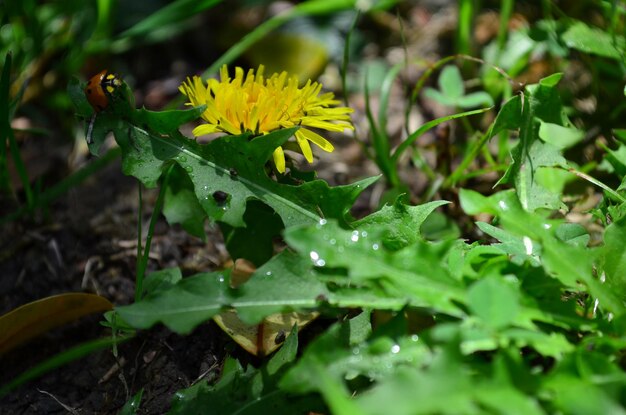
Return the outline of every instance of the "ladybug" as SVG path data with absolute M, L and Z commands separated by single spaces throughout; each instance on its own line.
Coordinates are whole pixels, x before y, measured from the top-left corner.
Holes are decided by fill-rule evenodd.
M 109 106 L 109 98 L 114 91 L 121 86 L 123 82 L 116 74 L 112 73 L 105 69 L 91 78 L 86 85 L 84 91 L 88 101 L 97 113 L 104 110 Z

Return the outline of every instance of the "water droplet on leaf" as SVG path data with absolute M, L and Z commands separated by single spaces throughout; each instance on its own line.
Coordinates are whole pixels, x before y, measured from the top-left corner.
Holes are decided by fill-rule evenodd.
M 353 230 L 350 240 L 353 242 L 357 242 L 359 239 L 359 233 L 356 229 L 354 232 Z

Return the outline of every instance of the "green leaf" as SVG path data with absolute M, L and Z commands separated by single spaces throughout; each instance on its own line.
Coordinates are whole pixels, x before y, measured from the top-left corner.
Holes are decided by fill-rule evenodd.
M 499 133 L 504 130 L 515 130 L 520 127 L 522 120 L 522 95 L 515 95 L 504 103 L 497 115 L 495 120 L 490 128 L 489 136 L 491 137 Z
M 193 183 L 196 197 L 209 218 L 221 221 L 235 227 L 245 227 L 243 216 L 247 199 L 255 198 L 270 206 L 281 218 L 286 227 L 320 220 L 320 215 L 345 221 L 350 207 L 360 192 L 378 178 L 371 178 L 349 185 L 330 188 L 326 182 L 318 180 L 294 186 L 280 184 L 272 180 L 266 175 L 263 167 L 276 147 L 282 144 L 293 135 L 296 129 L 284 129 L 249 141 L 249 135 L 222 137 L 203 145 L 180 136 L 164 137 L 153 135 L 137 129 L 131 129 L 130 137 L 123 131 L 115 135 L 123 150 L 123 168 L 125 173 L 137 177 L 147 186 L 153 186 L 167 163 L 176 162 L 185 170 Z M 216 197 L 219 191 L 223 198 Z
M 221 414 L 254 415 L 262 413 L 290 415 L 314 410 L 323 411 L 324 407 L 318 398 L 311 396 L 297 397 L 289 394 L 277 388 L 276 384 L 286 369 L 295 358 L 298 344 L 297 337 L 297 331 L 295 327 L 280 350 L 260 369 L 255 369 L 250 365 L 245 371 L 237 360 L 229 358 L 225 362 L 222 376 L 217 384 L 210 386 L 204 380 L 191 387 L 177 392 L 173 401 L 171 409 L 167 414 L 174 415 L 204 413 L 210 409 L 211 413 Z
M 281 219 L 270 207 L 257 200 L 250 200 L 247 204 L 243 219 L 246 225 L 245 227 L 235 228 L 223 223 L 219 225 L 224 237 L 227 249 L 232 259 L 244 258 L 252 262 L 257 266 L 261 266 L 271 258 L 274 252 L 274 239 L 280 236 L 280 234 L 284 227 Z
M 617 174 L 621 177 L 626 177 L 626 146 L 620 143 L 617 150 L 612 150 L 607 147 L 603 147 L 606 152 L 604 157 L 607 162 L 611 165 L 615 172 Z
M 557 365 L 544 379 L 541 386 L 541 393 L 547 393 L 551 396 L 554 407 L 564 413 L 597 414 L 613 413 L 618 414 L 626 414 L 622 401 L 624 390 L 626 390 L 626 378 L 622 369 L 617 365 L 612 357 L 598 351 L 579 346 Z
M 141 388 L 138 393 L 131 397 L 129 401 L 123 406 L 118 415 L 135 415 L 140 408 L 141 401 L 143 393 L 143 388 Z
M 164 198 L 163 213 L 169 224 L 180 224 L 188 233 L 201 239 L 206 241 L 206 235 L 204 227 L 206 219 L 206 215 L 194 193 L 193 184 L 184 170 L 177 165 L 171 170 L 169 180 L 165 192 Z
M 457 102 L 457 106 L 465 109 L 474 108 L 480 106 L 493 106 L 494 104 L 493 98 L 486 92 L 482 91 L 478 91 L 458 98 Z
M 520 202 L 525 209 L 532 212 L 539 208 L 554 209 L 563 208 L 564 206 L 560 199 L 561 194 L 552 192 L 538 182 L 536 173 L 540 168 L 557 166 L 566 167 L 567 163 L 558 148 L 540 139 L 539 132 L 542 124 L 547 123 L 564 127 L 570 124 L 565 114 L 556 86 L 563 74 L 557 73 L 543 79 L 537 84 L 527 86 L 524 95 L 524 100 L 519 134 L 520 142 L 514 149 L 512 154 L 513 162 L 497 184 L 514 182 Z M 554 127 L 546 129 L 551 132 Z
M 581 283 L 585 285 L 590 294 L 598 299 L 601 305 L 618 316 L 626 312 L 624 304 L 613 291 L 601 283 L 594 274 L 594 264 L 597 254 L 585 247 L 564 242 L 556 236 L 555 231 L 560 222 L 541 218 L 539 215 L 529 213 L 523 209 L 514 193 L 508 192 L 501 192 L 486 198 L 474 191 L 462 190 L 460 194 L 461 204 L 467 213 L 475 214 L 480 211 L 493 214 L 498 216 L 505 230 L 524 238 L 524 244 L 533 250 L 538 243 L 542 253 L 540 258 L 543 267 L 547 273 L 555 277 L 566 286 L 578 291 L 583 289 Z
M 590 235 L 584 226 L 576 223 L 563 223 L 556 228 L 555 235 L 557 238 L 574 246 L 583 247 L 587 247 L 590 239 Z
M 144 290 L 146 294 L 157 292 L 159 290 L 168 290 L 182 279 L 182 276 L 180 268 L 168 268 L 149 273 L 144 280 Z
M 620 297 L 622 301 L 626 301 L 626 250 L 624 246 L 626 239 L 626 217 L 622 217 L 618 221 L 614 222 L 607 227 L 604 234 L 604 245 L 601 249 L 600 254 L 607 283 Z
M 449 414 L 465 414 L 476 413 L 477 406 L 484 409 L 478 413 L 542 414 L 540 407 L 534 399 L 525 395 L 509 383 L 492 381 L 487 377 L 476 376 L 473 371 L 465 367 L 457 351 L 451 345 L 445 349 L 437 348 L 434 358 L 429 362 L 423 362 L 419 365 L 410 365 L 399 368 L 368 391 L 356 397 L 357 404 L 368 414 L 376 414 L 387 413 L 390 403 L 393 402 L 393 413 L 397 415 L 430 414 L 434 413 Z
M 315 180 L 296 186 L 278 183 L 266 175 L 265 167 L 275 148 L 282 145 L 293 136 L 298 127 L 278 130 L 266 135 L 253 138 L 248 134 L 221 137 L 203 145 L 178 133 L 179 123 L 198 118 L 203 110 L 202 106 L 183 111 L 154 112 L 143 109 L 135 110 L 126 95 L 130 94 L 127 84 L 122 84 L 118 97 L 109 110 L 99 112 L 93 124 L 91 151 L 95 154 L 108 132 L 112 131 L 122 151 L 122 168 L 124 173 L 135 177 L 148 187 L 154 187 L 165 169 L 175 162 L 183 169 L 193 184 L 195 195 L 203 210 L 211 220 L 224 222 L 233 227 L 245 227 L 243 217 L 248 199 L 257 199 L 269 206 L 279 215 L 285 226 L 317 222 L 322 218 L 334 218 L 344 223 L 349 219 L 349 210 L 357 196 L 369 185 L 379 178 L 374 177 L 346 186 L 330 187 L 325 181 Z M 74 85 L 71 90 L 77 95 L 78 85 Z M 85 96 L 76 103 L 80 108 Z M 189 225 L 197 230 L 198 224 Z
M 459 316 L 460 311 L 452 300 L 462 300 L 464 295 L 460 282 L 452 278 L 444 264 L 444 258 L 449 247 L 449 243 L 436 244 L 419 241 L 399 251 L 391 252 L 384 246 L 383 236 L 388 230 L 383 226 L 366 231 L 341 229 L 336 222 L 330 221 L 324 224 L 321 223 L 313 227 L 287 229 L 285 236 L 287 242 L 304 256 L 309 257 L 313 264 L 319 267 L 343 268 L 349 273 L 343 284 L 351 284 L 382 287 L 386 294 L 415 306 L 431 307 L 437 310 Z M 338 284 L 340 278 L 333 281 Z
M 431 88 L 425 88 L 424 93 L 425 96 L 438 102 L 443 105 L 462 108 L 473 108 L 480 105 L 493 107 L 494 103 L 492 98 L 487 92 L 481 91 L 465 95 L 465 89 L 459 68 L 452 65 L 447 65 L 442 70 L 438 80 L 439 90 L 435 90 Z
M 570 127 L 566 127 L 556 124 L 545 122 L 541 122 L 538 134 L 543 141 L 551 144 L 559 150 L 564 150 L 573 146 L 579 142 L 584 138 L 584 132 L 575 128 Z
M 499 248 L 505 253 L 509 255 L 512 262 L 518 264 L 528 261 L 532 264 L 539 265 L 538 254 L 539 254 L 538 247 L 532 245 L 527 242 L 526 243 L 524 238 L 510 233 L 504 230 L 483 222 L 476 222 L 477 227 L 486 234 L 502 242 L 498 244 L 492 244 L 489 246 Z
M 489 276 L 475 283 L 469 288 L 467 297 L 469 306 L 473 313 L 477 315 L 483 322 L 489 326 L 497 329 L 508 325 L 514 321 L 519 311 L 519 292 L 511 284 L 495 276 Z
M 354 379 L 361 375 L 366 375 L 371 379 L 381 379 L 392 375 L 397 367 L 409 364 L 416 364 L 429 361 L 430 353 L 426 344 L 416 335 L 410 336 L 402 335 L 395 339 L 385 336 L 373 337 L 369 339 L 363 338 L 361 333 L 370 333 L 369 313 L 363 313 L 343 323 L 331 326 L 327 331 L 312 342 L 293 368 L 289 370 L 280 382 L 280 387 L 298 394 L 321 391 L 325 388 L 323 380 L 310 375 L 311 371 L 323 372 L 327 378 L 332 379 L 336 382 Z
M 583 22 L 577 21 L 570 26 L 566 32 L 562 35 L 562 39 L 568 47 L 582 52 L 619 60 L 623 60 L 623 53 L 625 49 L 626 42 L 623 36 L 614 34 L 612 35 L 598 28 L 590 27 Z
M 385 247 L 392 251 L 396 251 L 414 243 L 420 238 L 420 228 L 428 216 L 438 207 L 450 203 L 446 201 L 436 201 L 430 202 L 417 206 L 408 206 L 402 203 L 402 197 L 398 197 L 392 206 L 388 205 L 358 221 L 353 222 L 351 226 L 367 231 L 373 231 L 382 225 L 386 225 L 383 237 L 383 243 Z
M 463 96 L 465 92 L 465 90 L 460 72 L 457 66 L 451 65 L 447 65 L 442 70 L 438 80 L 438 83 L 441 93 L 448 98 L 459 98 Z
M 317 296 L 330 297 L 326 287 L 311 274 L 307 260 L 286 252 L 277 256 L 256 271 L 249 281 L 237 289 L 230 288 L 228 281 L 230 271 L 202 273 L 182 279 L 175 284 L 151 293 L 140 301 L 130 305 L 117 308 L 119 315 L 134 327 L 147 329 L 159 321 L 178 333 L 189 333 L 198 325 L 209 319 L 226 307 L 233 307 L 238 310 L 240 318 L 247 323 L 256 323 L 266 316 L 270 314 L 302 308 L 312 308 L 318 304 Z
M 140 301 L 127 306 L 119 307 L 115 309 L 121 317 L 132 326 L 138 328 L 148 328 L 158 322 L 162 322 L 171 329 L 179 333 L 189 333 L 198 325 L 207 320 L 219 312 L 233 300 L 226 279 L 227 273 L 223 272 L 197 274 L 181 280 L 176 284 L 166 289 L 156 291 L 149 294 Z

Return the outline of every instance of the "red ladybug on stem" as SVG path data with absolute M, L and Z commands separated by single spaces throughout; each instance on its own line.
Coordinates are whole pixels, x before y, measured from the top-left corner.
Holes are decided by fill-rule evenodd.
M 92 136 L 95 119 L 97 114 L 108 107 L 110 98 L 117 88 L 121 86 L 123 82 L 116 74 L 112 73 L 105 69 L 92 77 L 87 83 L 84 89 L 84 92 L 88 101 L 93 108 L 95 112 L 91 118 L 88 129 L 86 138 L 88 145 L 93 142 Z

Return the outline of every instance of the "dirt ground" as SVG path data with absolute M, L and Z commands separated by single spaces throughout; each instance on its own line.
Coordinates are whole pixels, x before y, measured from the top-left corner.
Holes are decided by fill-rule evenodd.
M 104 296 L 117 305 L 131 303 L 134 290 L 132 278 L 135 265 L 137 186 L 134 179 L 123 176 L 118 160 L 52 205 L 47 217 L 11 223 L 3 228 L 0 249 L 3 259 L 0 263 L 0 313 L 4 313 L 22 304 L 51 295 L 68 292 L 93 292 Z M 161 327 L 139 334 L 132 340 L 120 346 L 117 360 L 110 349 L 95 353 L 49 373 L 21 387 L 1 400 L 0 414 L 51 414 L 72 412 L 86 414 L 115 414 L 132 395 L 143 387 L 142 413 L 163 413 L 167 408 L 174 392 L 203 378 L 211 380 L 219 375 L 221 362 L 226 353 L 239 353 L 214 323 L 206 323 L 189 336 L 180 336 Z M 0 384 L 3 384 L 25 370 L 53 355 L 81 343 L 110 335 L 110 331 L 98 323 L 103 319 L 100 315 L 93 315 L 63 328 L 54 330 L 1 358 Z M 189 271 L 193 268 L 209 269 L 221 255 L 212 243 L 205 244 L 161 222 L 157 228 L 150 267 L 155 269 L 180 264 Z M 144 220 L 148 222 L 155 191 L 146 191 L 144 195 Z M 216 244 L 222 243 L 216 233 Z

